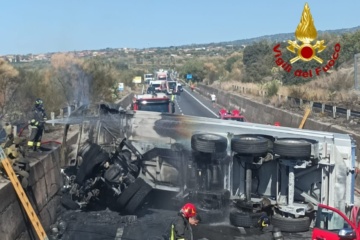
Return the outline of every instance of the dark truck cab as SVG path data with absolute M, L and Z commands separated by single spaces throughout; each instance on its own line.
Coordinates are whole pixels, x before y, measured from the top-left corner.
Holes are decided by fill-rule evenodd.
M 147 111 L 159 112 L 164 113 L 175 113 L 175 106 L 174 104 L 166 94 L 162 93 L 155 93 L 151 94 L 147 94 L 139 95 L 135 96 L 131 107 L 132 110 Z

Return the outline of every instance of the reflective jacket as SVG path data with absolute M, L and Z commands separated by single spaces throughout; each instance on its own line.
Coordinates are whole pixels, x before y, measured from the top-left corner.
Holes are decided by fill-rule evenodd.
M 180 213 L 178 213 L 178 215 L 171 226 L 170 240 L 193 240 L 192 229 L 190 225 L 188 220 Z
M 33 115 L 30 121 L 30 125 L 33 127 L 44 127 L 45 122 L 47 119 L 47 117 L 44 109 L 42 108 L 36 108 L 36 106 L 33 110 Z

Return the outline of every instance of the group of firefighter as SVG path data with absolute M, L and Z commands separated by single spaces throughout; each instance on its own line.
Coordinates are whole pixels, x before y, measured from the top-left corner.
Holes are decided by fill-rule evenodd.
M 17 133 L 14 133 L 13 126 L 8 122 L 4 124 L 3 128 L 6 134 L 6 139 L 1 145 L 2 149 L 3 149 L 6 156 L 12 165 L 14 172 L 18 175 L 21 182 L 23 188 L 26 189 L 28 185 L 29 172 L 30 168 L 28 159 L 25 158 L 25 152 L 41 152 L 41 141 L 44 130 L 45 124 L 47 117 L 43 104 L 43 100 L 38 98 L 35 102 L 31 115 L 29 122 L 30 135 L 26 146 L 26 138 L 17 135 Z M 0 169 L 4 175 L 5 173 L 4 169 L 0 160 Z

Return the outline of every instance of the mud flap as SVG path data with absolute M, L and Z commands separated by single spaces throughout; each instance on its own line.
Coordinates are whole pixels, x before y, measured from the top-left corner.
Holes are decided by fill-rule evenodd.
M 127 205 L 126 205 L 124 210 L 128 213 L 131 214 L 135 213 L 138 208 L 143 204 L 145 200 L 147 195 L 151 192 L 152 188 L 150 185 L 144 182 L 138 191 L 132 196 Z

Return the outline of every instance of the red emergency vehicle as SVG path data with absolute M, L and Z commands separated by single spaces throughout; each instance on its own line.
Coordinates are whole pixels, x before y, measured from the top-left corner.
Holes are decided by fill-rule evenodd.
M 219 118 L 222 119 L 227 120 L 231 120 L 243 122 L 246 122 L 246 120 L 244 116 L 242 115 L 241 114 L 239 110 L 235 109 L 231 111 L 229 111 L 223 108 L 224 109 L 220 109 L 219 114 Z
M 175 111 L 175 105 L 168 96 L 164 93 L 155 93 L 153 94 L 149 94 L 137 95 L 134 97 L 131 109 L 133 110 L 148 111 L 167 113 L 174 113 Z

